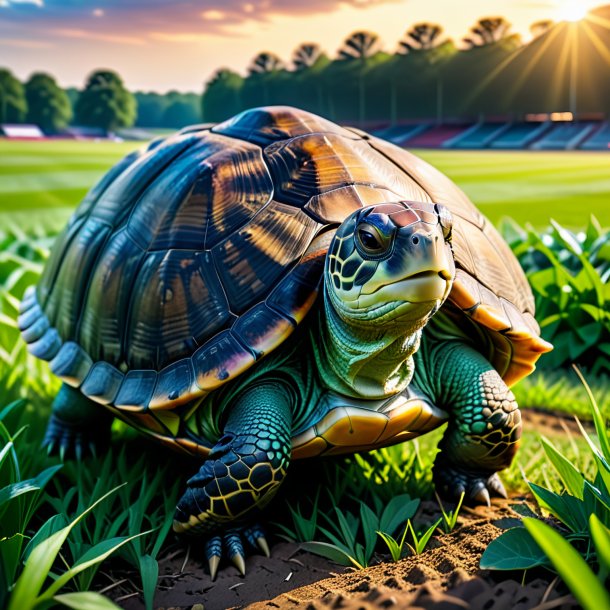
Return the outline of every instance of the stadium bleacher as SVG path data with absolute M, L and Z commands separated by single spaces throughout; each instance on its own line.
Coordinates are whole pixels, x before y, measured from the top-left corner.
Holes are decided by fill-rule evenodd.
M 535 150 L 568 150 L 577 148 L 595 129 L 597 123 L 589 122 L 566 122 L 556 124 L 546 135 L 530 146 Z
M 400 143 L 406 145 L 410 148 L 441 148 L 445 142 L 453 139 L 471 126 L 461 126 L 445 125 L 431 127 L 425 131 L 415 135 Z
M 490 148 L 497 149 L 522 149 L 527 148 L 551 129 L 552 123 L 546 121 L 544 122 L 536 122 L 512 123 L 509 127 L 490 143 Z
M 397 125 L 385 128 L 385 129 L 373 131 L 373 135 L 380 137 L 398 145 L 401 145 L 413 137 L 424 132 L 430 128 L 430 124 L 410 124 L 408 125 Z
M 451 140 L 444 146 L 451 148 L 478 149 L 487 147 L 494 140 L 510 127 L 507 123 L 489 122 L 481 122 L 468 129 L 465 133 L 458 137 Z
M 580 144 L 580 149 L 585 150 L 610 150 L 610 123 L 604 122 L 597 126 L 597 128 Z

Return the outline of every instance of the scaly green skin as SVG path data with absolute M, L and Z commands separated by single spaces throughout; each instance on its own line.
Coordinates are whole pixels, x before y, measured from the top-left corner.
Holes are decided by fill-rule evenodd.
M 421 348 L 415 357 L 414 385 L 438 406 L 450 414 L 447 429 L 439 446 L 440 451 L 434 464 L 434 479 L 437 490 L 443 495 L 457 499 L 464 491 L 467 499 L 489 504 L 490 494 L 505 497 L 506 493 L 496 473 L 509 466 L 517 450 L 521 431 L 521 416 L 513 394 L 496 371 L 483 355 L 459 340 L 440 342 L 424 333 Z

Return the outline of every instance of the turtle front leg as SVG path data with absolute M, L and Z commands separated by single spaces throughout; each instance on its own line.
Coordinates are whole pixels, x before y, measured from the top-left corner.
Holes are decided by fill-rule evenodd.
M 274 496 L 287 471 L 291 453 L 291 435 L 293 395 L 288 387 L 276 381 L 265 381 L 247 388 L 229 408 L 229 413 L 222 437 L 214 447 L 198 473 L 189 480 L 187 490 L 178 503 L 174 519 L 174 530 L 179 533 L 185 532 L 206 536 L 205 549 L 213 580 L 223 554 L 234 563 L 243 575 L 245 571 L 243 538 L 252 546 L 256 545 L 268 555 L 268 546 L 262 529 L 255 521 L 260 511 Z
M 113 416 L 104 406 L 93 401 L 82 394 L 79 390 L 63 383 L 52 405 L 52 411 L 43 441 L 42 446 L 47 449 L 49 455 L 57 454 L 62 458 L 75 458 L 79 460 L 90 455 L 96 455 L 101 449 L 105 449 L 109 445 L 110 437 L 110 432 Z
M 434 465 L 434 482 L 440 494 L 456 500 L 465 491 L 467 501 L 490 505 L 490 496 L 507 497 L 506 491 L 496 472 L 509 466 L 517 450 L 521 432 L 521 415 L 513 394 L 493 367 L 480 353 L 465 345 L 457 343 L 437 352 L 443 360 L 437 364 L 435 374 L 440 406 L 450 413 L 448 427 L 439 446 L 440 450 Z

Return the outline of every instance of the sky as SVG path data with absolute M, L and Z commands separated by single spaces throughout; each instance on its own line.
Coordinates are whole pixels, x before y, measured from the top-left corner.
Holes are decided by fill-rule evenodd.
M 227 67 L 245 74 L 251 59 L 260 51 L 272 51 L 288 63 L 294 49 L 302 42 L 317 42 L 332 58 L 348 34 L 365 28 L 378 34 L 386 51 L 395 52 L 398 41 L 411 25 L 423 21 L 440 23 L 446 35 L 459 42 L 480 17 L 502 15 L 512 23 L 514 30 L 528 40 L 530 24 L 543 19 L 560 20 L 580 18 L 587 9 L 607 3 L 602 0 L 419 0 L 55 0 L 0 0 L 0 67 L 10 68 L 19 79 L 26 79 L 34 71 L 45 71 L 54 75 L 62 86 L 82 86 L 88 73 L 97 68 L 108 68 L 118 71 L 129 89 L 164 92 L 173 89 L 199 92 L 217 68 Z

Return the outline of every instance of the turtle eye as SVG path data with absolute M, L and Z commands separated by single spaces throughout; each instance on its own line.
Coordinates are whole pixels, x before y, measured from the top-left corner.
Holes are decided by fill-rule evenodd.
M 378 230 L 370 224 L 365 224 L 356 231 L 358 244 L 365 254 L 376 255 L 383 253 L 386 249 L 388 240 L 383 238 Z
M 360 228 L 359 233 L 360 242 L 367 250 L 376 251 L 380 250 L 382 247 L 377 238 L 371 232 L 361 229 Z

